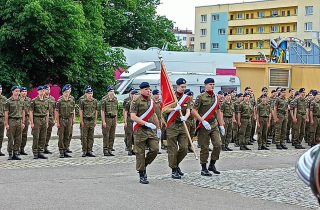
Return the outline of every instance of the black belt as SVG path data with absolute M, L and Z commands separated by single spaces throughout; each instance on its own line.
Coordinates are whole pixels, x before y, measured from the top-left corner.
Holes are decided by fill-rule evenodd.
M 317 118 L 320 118 L 320 116 L 317 116 Z
M 211 124 L 216 121 L 216 118 L 211 118 L 207 121 L 210 125 Z
M 89 120 L 93 120 L 95 118 L 91 117 L 84 117 L 84 119 Z
M 252 117 L 243 116 L 240 118 L 246 119 L 250 119 Z
M 43 116 L 34 116 L 32 117 L 39 118 L 43 118 L 47 116 L 45 115 Z
M 9 117 L 9 119 L 13 119 L 18 120 L 23 118 L 20 117 Z
M 232 116 L 223 116 L 226 118 L 232 118 Z
M 5 116 L 0 116 L 0 118 L 3 118 Z
M 270 116 L 260 116 L 258 117 L 264 118 L 268 118 Z
M 54 115 L 49 114 L 49 117 L 52 117 Z

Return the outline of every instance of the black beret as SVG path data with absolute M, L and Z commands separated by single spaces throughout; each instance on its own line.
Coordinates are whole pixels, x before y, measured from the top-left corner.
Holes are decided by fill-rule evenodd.
M 225 91 L 224 96 L 230 95 L 232 93 L 228 92 L 226 92 Z
M 152 91 L 152 94 L 155 95 L 160 93 L 161 92 L 157 89 L 156 89 Z
M 38 86 L 37 91 L 45 89 L 44 86 Z
M 295 96 L 297 96 L 301 94 L 299 93 L 301 92 L 297 91 L 295 92 Z
M 149 84 L 148 82 L 142 82 L 139 86 L 140 89 L 146 88 L 151 86 Z
M 313 96 L 315 96 L 319 93 L 318 92 L 317 90 L 313 90 L 312 93 Z
M 269 96 L 266 94 L 262 94 L 260 97 L 260 98 L 267 97 Z
M 280 88 L 281 90 L 281 87 L 277 87 L 276 90 L 277 92 Z
M 305 91 L 305 88 L 300 88 L 299 91 L 300 93 Z
M 191 91 L 186 94 L 189 96 L 191 96 L 195 94 Z
M 114 90 L 114 86 L 113 85 L 109 85 L 107 88 L 107 92 L 112 91 L 110 90 Z
M 262 91 L 267 90 L 269 89 L 267 87 L 263 87 L 262 90 Z
M 133 90 L 131 93 L 132 95 L 138 93 L 138 91 L 137 90 Z
M 183 78 L 179 78 L 176 82 L 177 85 L 186 84 L 186 80 Z
M 221 90 L 217 92 L 219 93 L 217 94 L 223 94 L 225 93 Z
M 212 83 L 216 83 L 215 82 L 213 78 L 207 78 L 206 80 L 205 78 L 204 84 Z
M 20 90 L 21 91 L 27 90 L 27 88 L 25 87 L 21 87 Z
M 249 89 L 250 89 L 252 88 L 248 86 L 248 87 L 245 88 L 245 91 Z
M 272 90 L 271 93 L 273 93 L 278 92 L 276 90 Z
M 48 84 L 44 84 L 46 85 L 43 85 L 44 89 L 46 89 L 50 87 Z
M 242 97 L 243 95 L 243 93 L 239 93 L 238 92 L 237 97 Z
M 84 90 L 89 89 L 87 88 L 91 88 L 91 86 L 87 84 L 87 85 L 84 86 Z
M 70 89 L 70 87 L 71 86 L 65 85 L 62 90 L 62 93 L 65 92 L 65 91 Z
M 16 85 L 12 87 L 11 90 L 12 91 L 16 90 L 14 89 L 19 89 L 19 86 Z
M 247 92 L 243 94 L 243 97 L 250 96 L 250 93 L 247 93 Z
M 231 93 L 236 92 L 236 89 L 233 89 L 229 92 Z
M 90 88 L 85 91 L 86 93 L 93 92 L 93 89 Z
M 200 93 L 201 91 L 201 93 L 205 92 L 205 89 L 201 89 Z
M 293 89 L 294 91 L 294 88 L 290 88 L 289 90 L 289 94 Z
M 286 88 L 281 88 L 281 92 L 286 91 Z
M 191 91 L 190 89 L 185 89 L 184 94 L 185 94 Z

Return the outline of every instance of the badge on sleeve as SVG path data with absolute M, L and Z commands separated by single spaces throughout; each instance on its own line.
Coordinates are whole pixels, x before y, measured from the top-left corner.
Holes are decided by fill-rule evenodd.
M 196 106 L 200 105 L 199 104 L 199 98 L 197 97 L 194 104 Z

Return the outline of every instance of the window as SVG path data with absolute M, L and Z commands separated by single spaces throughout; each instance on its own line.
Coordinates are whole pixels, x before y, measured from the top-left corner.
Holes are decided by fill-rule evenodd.
M 225 35 L 225 29 L 218 29 L 218 34 L 221 35 Z
M 243 28 L 241 27 L 237 27 L 236 29 L 236 33 L 239 34 L 243 34 Z
M 287 26 L 287 32 L 290 32 L 290 26 Z
M 309 23 L 305 23 L 305 31 L 311 31 L 312 29 L 312 22 L 307 22 Z
M 201 15 L 201 22 L 207 22 L 207 15 Z
M 246 32 L 246 34 L 249 34 L 249 29 L 247 27 Z
M 250 43 L 250 49 L 253 49 L 253 43 Z
M 239 48 L 237 49 L 242 48 L 242 46 L 243 46 L 241 42 L 237 42 L 236 44 L 236 48 Z
M 206 43 L 200 43 L 200 49 L 202 50 L 206 50 Z
M 187 37 L 183 37 L 183 41 L 186 41 L 187 39 Z
M 298 13 L 298 9 L 296 7 L 294 14 L 297 15 Z
M 305 43 L 306 48 L 307 47 L 311 47 L 312 45 L 312 39 L 305 39 L 304 41 Z
M 176 40 L 180 40 L 180 37 L 178 36 L 176 36 Z
M 271 16 L 278 16 L 278 10 L 272 10 L 271 12 Z
M 305 7 L 306 13 L 306 15 L 310 15 L 313 14 L 313 6 L 307 6 Z
M 288 69 L 284 69 L 270 68 L 269 71 L 269 87 L 282 87 L 287 88 L 291 85 L 289 84 L 290 78 L 290 70 Z
M 264 26 L 259 26 L 257 29 L 258 33 L 264 33 Z
M 207 32 L 207 30 L 205 29 L 201 29 L 201 36 L 206 36 Z
M 233 20 L 234 19 L 234 15 L 231 15 L 230 18 L 230 20 Z
M 233 48 L 233 44 L 229 44 L 229 49 L 232 49 Z
M 246 19 L 249 19 L 250 15 L 249 17 L 249 14 L 246 14 Z
M 271 26 L 270 28 L 270 32 L 278 32 L 278 26 Z
M 212 15 L 212 21 L 219 21 L 219 15 Z
M 193 42 L 194 42 L 195 37 L 190 37 L 190 41 Z
M 294 31 L 297 31 L 297 24 L 295 24 L 294 27 Z
M 236 15 L 236 19 L 243 19 L 243 14 L 241 13 L 237 13 Z
M 260 41 L 256 43 L 256 47 L 259 48 L 263 48 L 264 46 L 264 42 L 262 41 Z
M 291 16 L 291 11 L 289 9 L 287 12 L 287 16 Z
M 283 25 L 281 28 L 281 32 L 284 33 L 285 31 L 285 27 Z
M 258 17 L 265 17 L 265 12 L 263 11 L 261 11 L 257 13 Z
M 282 16 L 285 16 L 286 12 L 284 11 L 282 11 Z
M 219 44 L 217 43 L 212 43 L 212 49 L 218 49 L 219 48 Z
M 237 92 L 237 87 L 231 86 L 222 86 L 221 89 L 223 92 L 231 92 L 232 90 L 236 90 Z M 232 79 L 231 77 L 230 79 Z

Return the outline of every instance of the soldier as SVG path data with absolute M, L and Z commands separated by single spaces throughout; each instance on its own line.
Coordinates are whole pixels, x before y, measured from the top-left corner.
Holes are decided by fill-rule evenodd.
M 224 97 L 224 92 L 221 90 L 219 91 L 218 92 L 219 104 L 223 104 L 221 103 L 225 100 Z
M 287 143 L 291 143 L 290 137 L 288 136 L 290 136 L 290 132 L 292 127 L 292 117 L 290 113 L 290 105 L 291 103 L 294 99 L 295 92 L 293 88 L 290 88 L 289 91 L 290 96 L 289 96 L 287 100 L 288 114 L 289 112 L 288 116 L 287 129 L 286 135 L 286 139 Z
M 232 134 L 231 143 L 235 143 L 235 139 L 237 130 L 237 125 L 236 127 L 237 122 L 236 122 L 232 124 Z M 237 95 L 236 89 L 232 89 L 231 92 L 231 101 L 233 104 L 234 106 L 237 101 L 237 99 L 236 95 Z
M 139 96 L 131 102 L 130 112 L 131 114 L 131 118 L 134 122 L 133 126 L 134 134 L 134 151 L 136 155 L 136 169 L 139 173 L 140 179 L 140 184 L 149 184 L 149 181 L 147 179 L 146 167 L 153 162 L 156 157 L 159 150 L 159 145 L 157 139 L 161 137 L 161 130 L 159 125 L 158 118 L 154 112 L 154 102 L 149 98 L 151 97 L 150 86 L 148 82 L 142 82 L 139 86 L 141 95 Z M 149 151 L 145 157 L 145 148 L 147 144 Z M 152 130 L 157 129 L 157 134 L 158 135 Z
M 251 120 L 253 109 L 252 105 L 249 100 L 250 100 L 250 93 L 246 92 L 243 95 L 244 100 L 240 104 L 238 108 L 238 116 L 239 134 L 240 150 L 252 150 L 246 146 L 248 145 L 250 139 L 251 129 Z
M 263 87 L 262 90 L 262 94 L 268 94 L 268 88 L 267 87 Z M 257 105 L 261 103 L 262 102 L 262 98 L 260 96 L 257 100 Z
M 8 99 L 6 100 L 4 117 L 5 119 L 4 124 L 6 128 L 7 132 L 8 142 L 7 150 L 9 155 L 8 160 L 22 160 L 19 156 L 19 149 L 21 144 L 22 130 L 24 129 L 25 125 L 24 123 L 25 119 L 25 111 L 24 102 L 19 99 L 20 90 L 18 86 L 13 86 L 11 89 L 12 96 Z
M 158 120 L 160 127 L 162 127 L 161 118 L 161 107 L 160 92 L 158 89 L 156 89 L 152 91 L 153 99 L 153 100 L 155 104 L 155 112 L 158 118 Z M 158 153 L 158 154 L 162 154 L 159 150 Z M 158 139 L 158 141 L 161 141 L 161 139 Z
M 101 114 L 102 122 L 103 144 L 103 150 L 104 156 L 115 156 L 112 153 L 113 146 L 115 137 L 115 132 L 117 123 L 117 119 L 118 103 L 117 99 L 114 95 L 114 86 L 110 84 L 107 88 L 107 90 L 108 94 L 104 97 L 103 98 L 101 102 Z
M 73 133 L 73 127 L 75 123 L 76 119 L 75 108 L 74 110 L 73 117 L 71 127 L 71 129 L 69 129 L 70 133 L 69 132 L 68 140 L 65 146 L 66 146 L 66 153 L 72 153 L 72 152 L 69 147 L 70 147 L 70 145 Z M 72 100 L 75 104 L 75 98 L 71 95 L 72 87 L 70 84 L 67 84 L 64 86 L 68 88 L 70 100 Z M 63 97 L 62 95 L 61 98 Z
M 241 102 L 243 101 L 243 95 L 244 94 L 241 93 L 237 94 L 237 100 L 234 104 L 235 115 L 236 123 L 232 126 L 234 126 L 233 133 L 234 131 L 234 139 L 235 143 L 234 146 L 236 147 L 240 147 L 239 138 L 239 133 L 238 135 L 239 131 L 238 120 L 238 115 L 237 111 Z
M 292 120 L 293 118 L 294 114 L 295 116 L 294 108 L 292 111 L 292 106 L 293 102 L 296 98 L 297 100 L 300 96 L 300 92 L 298 91 L 296 91 L 294 95 L 294 98 L 295 99 L 291 101 L 290 106 L 290 112 L 289 112 Z M 292 137 L 291 135 L 292 142 L 292 146 L 294 146 L 293 140 L 294 138 L 295 132 L 293 130 L 293 119 L 292 122 L 292 135 L 291 133 Z
M 195 119 L 193 115 L 192 116 L 191 111 L 190 112 L 190 115 L 187 120 L 187 125 L 190 137 L 192 138 L 190 139 L 193 139 L 195 132 Z M 190 97 L 189 99 L 190 103 L 190 107 L 191 109 L 189 110 L 192 110 L 193 105 L 194 103 L 193 104 L 193 99 L 194 93 L 191 91 L 190 91 L 186 94 Z M 188 153 L 193 153 L 193 151 L 190 143 L 188 140 Z
M 86 90 L 88 89 L 92 89 L 90 85 L 85 85 L 84 88 L 84 92 L 85 92 L 79 99 L 79 107 L 80 107 L 82 100 L 86 99 L 87 98 L 86 94 Z M 82 141 L 82 135 L 81 137 L 82 133 L 82 128 L 81 123 L 79 127 L 80 129 L 80 138 Z
M 311 146 L 310 139 L 310 121 L 309 121 L 307 123 L 306 121 L 305 131 L 305 135 L 304 137 L 306 144 L 307 142 L 309 146 Z M 310 118 L 310 114 L 309 110 L 310 104 L 314 99 L 313 92 L 315 90 L 310 90 L 309 95 L 308 93 L 307 104 L 307 110 L 306 114 L 308 117 L 309 120 Z
M 132 99 L 132 91 L 135 90 L 134 87 L 130 87 L 129 90 L 129 95 L 128 97 L 124 99 L 123 104 L 123 116 L 125 116 L 126 109 L 125 108 L 129 101 L 129 103 L 130 103 Z M 125 126 L 124 129 L 125 133 L 124 140 L 126 146 L 125 147 L 125 151 L 130 151 L 130 149 L 128 145 L 127 146 L 128 139 L 127 141 L 127 136 L 130 135 L 130 134 L 127 135 L 127 130 Z M 132 132 L 131 135 L 132 137 Z M 130 139 L 129 141 L 131 141 Z M 130 105 L 129 106 L 130 108 Z M 132 148 L 131 149 L 132 151 Z
M 51 139 L 52 129 L 55 124 L 54 117 L 54 110 L 56 102 L 54 97 L 50 95 L 51 89 L 49 85 L 47 84 L 43 86 L 44 87 L 45 99 L 47 99 L 49 102 L 49 122 L 47 130 L 46 139 L 44 149 L 44 154 L 51 154 L 53 153 L 48 150 L 49 143 L 50 137 Z
M 310 112 L 310 146 L 312 147 L 316 145 L 318 143 L 320 135 L 320 92 L 318 91 L 313 91 L 312 94 L 313 94 L 315 98 L 310 104 L 309 110 Z
M 43 155 L 47 132 L 49 116 L 49 109 L 50 107 L 49 102 L 44 96 L 44 87 L 40 85 L 37 89 L 38 95 L 37 97 L 31 100 L 30 108 L 29 113 L 29 117 L 31 125 L 33 138 L 33 143 L 32 148 L 34 156 L 34 159 L 47 159 L 49 158 Z
M 92 150 L 94 141 L 94 129 L 96 125 L 98 113 L 98 102 L 97 100 L 93 98 L 93 90 L 91 89 L 87 89 L 86 92 L 86 96 L 84 99 L 80 100 L 80 110 L 79 110 L 81 126 L 82 150 L 83 152 L 82 157 L 86 157 L 87 156 L 91 157 L 95 157 Z
M 2 145 L 4 136 L 4 109 L 7 98 L 6 97 L 2 95 L 2 86 L 0 83 L 0 156 L 5 156 L 5 154 L 1 152 Z
M 168 154 L 168 158 L 169 166 L 172 170 L 172 179 L 180 179 L 184 174 L 180 169 L 179 165 L 187 154 L 188 144 L 188 137 L 185 129 L 182 123 L 186 121 L 190 115 L 190 106 L 189 97 L 184 94 L 186 87 L 186 80 L 180 77 L 176 82 L 177 88 L 175 92 L 178 102 L 176 106 L 168 109 L 165 111 L 168 115 L 167 126 Z M 182 117 L 179 113 L 180 109 L 182 113 Z
M 125 132 L 127 136 L 125 139 L 127 140 L 126 144 L 128 148 L 128 155 L 131 156 L 135 154 L 133 151 L 133 121 L 131 120 L 130 111 L 131 101 L 136 99 L 139 95 L 138 91 L 136 90 L 132 90 L 130 94 L 131 94 L 131 100 L 127 100 L 125 106 L 125 112 L 124 117 L 126 132 Z
M 267 94 L 262 94 L 260 98 L 260 102 L 257 107 L 257 123 L 258 143 L 258 150 L 269 150 L 269 148 L 267 148 L 267 131 L 270 126 L 271 118 L 271 107 L 267 102 Z
M 250 87 L 249 88 L 247 91 L 249 94 L 250 92 L 250 100 L 249 100 L 253 108 L 253 112 L 252 115 L 253 113 L 251 120 L 252 120 L 251 123 L 251 132 L 250 139 L 248 143 L 248 145 L 253 145 L 252 143 L 256 141 L 256 139 L 254 139 L 254 137 L 256 126 L 256 104 L 257 106 L 254 94 Z
M 68 154 L 67 150 L 67 146 L 69 143 L 69 139 L 70 131 L 72 124 L 73 116 L 75 107 L 75 103 L 70 96 L 70 92 L 69 90 L 70 86 L 64 86 L 62 90 L 63 95 L 58 100 L 56 104 L 55 111 L 55 117 L 57 124 L 59 140 L 58 144 L 59 150 L 60 153 L 59 158 L 72 157 Z
M 268 103 L 271 107 L 271 125 L 268 131 L 268 139 L 273 139 L 272 140 L 273 143 L 275 143 L 274 140 L 274 125 L 273 112 L 272 114 L 273 110 L 273 104 L 275 103 L 273 103 L 277 96 L 276 97 L 277 92 L 276 90 L 272 90 L 271 93 L 271 95 L 268 100 Z M 268 142 L 270 141 L 268 140 L 267 141 L 267 147 L 269 146 L 268 144 L 272 142 Z
M 232 149 L 228 147 L 229 143 L 230 138 L 231 140 L 232 134 L 232 124 L 236 122 L 235 117 L 234 105 L 231 101 L 231 93 L 227 92 L 224 94 L 225 100 L 221 105 L 221 111 L 222 111 L 225 124 L 225 131 L 226 131 L 225 135 L 221 137 L 222 143 L 222 151 L 233 151 Z
M 285 97 L 286 95 L 286 88 L 281 88 L 280 92 L 280 96 L 275 99 L 274 101 L 273 110 L 273 115 L 275 126 L 275 136 L 276 148 L 280 150 L 283 149 L 288 149 L 285 144 L 285 138 L 287 122 L 287 102 Z
M 27 141 L 28 130 L 29 124 L 29 115 L 28 111 L 26 111 L 30 106 L 31 100 L 27 95 L 27 91 L 26 87 L 21 87 L 20 90 L 20 100 L 24 102 L 25 112 L 25 122 L 24 120 L 25 126 L 22 132 L 22 139 L 19 152 L 21 156 L 22 155 L 28 155 L 25 151 L 24 149 L 26 145 Z
M 293 138 L 292 140 L 294 145 L 296 149 L 305 149 L 301 144 L 305 131 L 305 125 L 306 121 L 309 121 L 308 116 L 306 116 L 307 100 L 305 97 L 305 88 L 300 88 L 299 91 L 300 94 L 298 98 L 292 101 L 291 105 L 291 109 L 290 111 L 292 115 L 293 123 Z
M 208 78 L 204 81 L 205 87 L 205 92 L 201 94 L 196 98 L 192 111 L 193 116 L 201 123 L 196 127 L 199 129 L 198 136 L 198 141 L 201 145 L 200 156 L 200 162 L 202 167 L 201 174 L 203 176 L 213 176 L 209 171 L 211 171 L 216 174 L 220 174 L 220 172 L 216 169 L 215 164 L 219 157 L 221 149 L 221 142 L 219 130 L 219 127 L 222 135 L 225 135 L 223 116 L 220 110 L 219 105 L 217 102 L 218 99 L 213 92 L 214 88 L 215 82 L 213 78 Z M 213 150 L 211 154 L 210 163 L 208 170 L 206 165 L 208 161 L 209 153 L 209 144 L 210 138 L 213 145 Z

